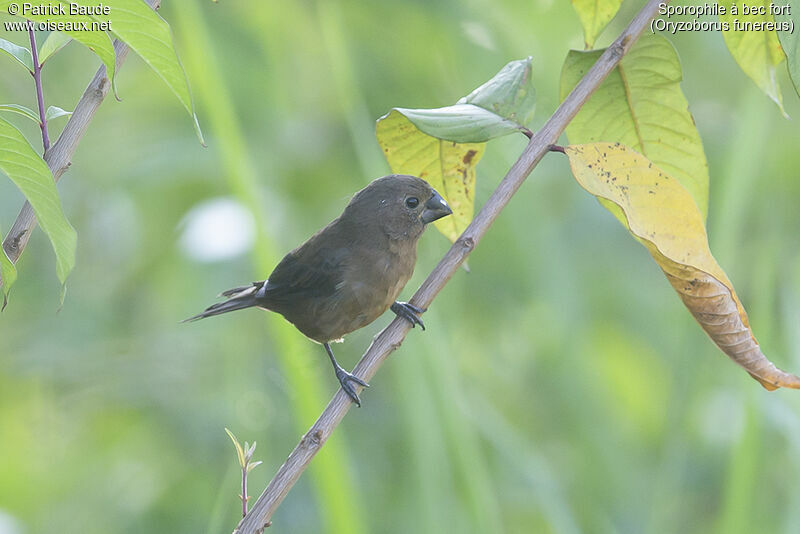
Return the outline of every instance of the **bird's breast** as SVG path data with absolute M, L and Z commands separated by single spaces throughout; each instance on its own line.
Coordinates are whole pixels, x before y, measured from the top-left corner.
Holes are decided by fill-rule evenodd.
M 308 337 L 321 343 L 337 339 L 372 322 L 385 312 L 396 299 L 412 275 L 416 258 L 416 247 L 389 247 L 385 246 L 366 247 L 350 255 L 341 265 L 342 270 L 332 295 L 294 300 L 290 309 L 276 309 Z

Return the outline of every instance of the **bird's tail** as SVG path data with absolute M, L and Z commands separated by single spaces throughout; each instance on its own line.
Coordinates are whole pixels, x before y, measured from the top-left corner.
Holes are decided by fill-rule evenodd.
M 237 287 L 223 292 L 219 295 L 228 299 L 225 301 L 211 305 L 202 312 L 180 322 L 192 322 L 204 318 L 259 305 L 260 299 L 259 291 L 264 286 L 265 280 L 258 282 L 254 282 L 250 285 Z

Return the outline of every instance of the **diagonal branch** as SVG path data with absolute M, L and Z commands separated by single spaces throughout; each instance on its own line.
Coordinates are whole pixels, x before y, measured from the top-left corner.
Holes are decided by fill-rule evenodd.
M 428 307 L 478 243 L 524 181 L 582 106 L 629 50 L 657 12 L 658 4 L 669 0 L 649 0 L 618 38 L 602 55 L 539 131 L 531 137 L 530 142 L 469 226 L 452 246 L 421 286 L 411 300 L 414 305 L 424 308 Z M 340 389 L 289 456 L 248 513 L 237 526 L 234 534 L 247 534 L 260 533 L 270 522 L 272 515 L 313 458 L 352 406 L 349 397 Z M 410 328 L 409 321 L 398 318 L 377 335 L 353 371 L 358 376 L 369 381 L 391 352 L 399 347 Z
M 110 89 L 111 83 L 107 77 L 105 65 L 101 65 L 76 105 L 75 109 L 57 140 L 51 147 L 47 147 L 43 158 L 50 168 L 55 181 L 58 181 L 71 164 L 72 157 L 91 120 Z M 2 245 L 9 259 L 16 263 L 24 250 L 37 223 L 31 204 L 26 201 Z M 114 40 L 117 73 L 125 60 L 129 51 L 129 46 L 119 40 Z M 160 8 L 161 0 L 145 0 L 154 9 Z

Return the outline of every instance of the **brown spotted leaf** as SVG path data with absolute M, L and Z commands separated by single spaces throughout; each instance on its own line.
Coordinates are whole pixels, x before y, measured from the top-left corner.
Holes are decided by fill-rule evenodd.
M 695 319 L 719 348 L 769 390 L 785 387 L 800 389 L 800 378 L 782 371 L 766 358 L 751 331 L 746 313 L 730 281 L 710 252 L 703 217 L 692 196 L 679 181 L 662 171 L 642 155 L 620 144 L 593 143 L 569 146 L 565 149 L 574 176 L 581 186 L 599 199 L 648 250 Z
M 679 181 L 693 196 L 704 218 L 707 212 L 709 182 L 708 167 L 701 139 L 680 84 L 683 77 L 680 59 L 676 50 L 669 40 L 659 35 L 644 35 L 632 48 L 581 109 L 565 130 L 570 143 L 619 142 L 639 152 Z M 585 52 L 572 50 L 564 62 L 561 80 L 561 99 L 565 98 L 601 55 L 603 50 Z

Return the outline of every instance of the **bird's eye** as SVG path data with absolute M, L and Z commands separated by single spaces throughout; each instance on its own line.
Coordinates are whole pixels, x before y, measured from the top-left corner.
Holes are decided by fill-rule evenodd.
M 417 197 L 410 197 L 406 199 L 405 203 L 408 208 L 413 209 L 417 207 L 419 203 L 419 201 Z

